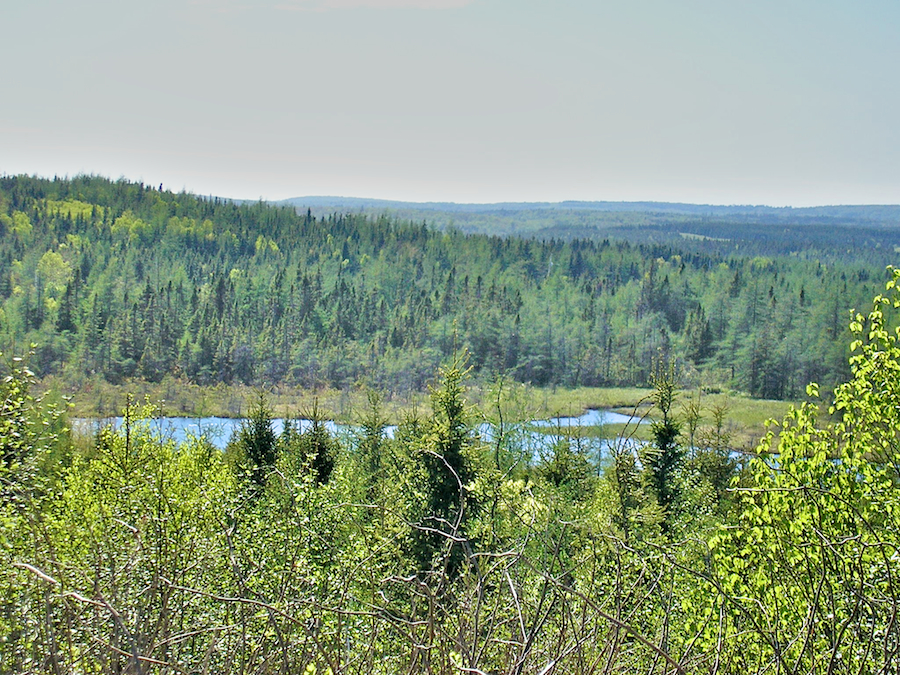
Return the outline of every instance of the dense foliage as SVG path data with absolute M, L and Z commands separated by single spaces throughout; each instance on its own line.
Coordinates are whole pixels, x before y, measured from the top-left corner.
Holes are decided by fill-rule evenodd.
M 109 381 L 183 379 L 202 384 L 231 383 L 348 387 L 364 383 L 388 393 L 421 389 L 438 366 L 463 347 L 469 351 L 476 376 L 487 379 L 499 372 L 536 385 L 648 385 L 656 358 L 676 360 L 697 383 L 734 388 L 765 398 L 796 397 L 812 379 L 830 385 L 847 378 L 845 315 L 875 293 L 883 278 L 886 229 L 872 247 L 858 246 L 848 233 L 861 230 L 828 227 L 827 248 L 794 250 L 776 243 L 784 225 L 755 224 L 738 244 L 721 239 L 719 230 L 657 245 L 577 238 L 538 240 L 440 231 L 383 216 L 335 215 L 319 218 L 263 203 L 239 204 L 93 177 L 47 180 L 22 176 L 0 178 L 0 343 L 12 354 L 37 344 L 32 366 L 39 376 L 55 373 L 82 390 L 98 377 Z
M 15 361 L 2 385 L 1 435 L 7 449 L 0 470 L 0 671 L 72 673 L 816 673 L 893 673 L 900 658 L 900 489 L 900 328 L 891 327 L 884 314 L 900 307 L 900 273 L 894 273 L 887 297 L 878 296 L 870 315 L 854 317 L 850 381 L 837 388 L 828 413 L 813 402 L 793 411 L 742 471 L 731 457 L 719 412 L 680 404 L 669 369 L 655 369 L 657 417 L 653 443 L 638 452 L 622 438 L 598 466 L 578 443 L 560 442 L 547 457 L 523 457 L 516 444 L 515 390 L 500 385 L 488 399 L 495 432 L 484 440 L 475 431 L 479 416 L 465 401 L 465 368 L 458 360 L 442 369 L 432 389 L 431 412 L 408 418 L 391 437 L 384 435 L 379 396 L 372 393 L 355 438 L 336 439 L 319 423 L 273 435 L 264 396 L 257 398 L 252 418 L 222 454 L 200 438 L 178 447 L 153 435 L 142 421 L 150 412 L 129 404 L 122 432 L 102 431 L 90 444 L 74 447 L 52 432 L 58 421 L 47 403 L 29 397 L 31 375 Z

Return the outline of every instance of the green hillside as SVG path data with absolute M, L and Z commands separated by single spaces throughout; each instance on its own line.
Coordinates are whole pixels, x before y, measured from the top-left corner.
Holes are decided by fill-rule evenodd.
M 804 224 L 651 222 L 578 237 L 566 228 L 565 236 L 536 239 L 467 233 L 385 215 L 296 212 L 293 207 L 230 202 L 162 191 L 149 186 L 94 177 L 49 180 L 19 176 L 0 179 L 0 342 L 10 354 L 36 346 L 31 365 L 40 376 L 55 375 L 77 389 L 98 378 L 115 383 L 134 378 L 155 382 L 171 377 L 199 384 L 267 384 L 344 389 L 366 382 L 388 393 L 421 390 L 441 362 L 466 348 L 476 376 L 487 378 L 499 372 L 535 385 L 646 386 L 655 360 L 677 360 L 687 383 L 733 389 L 769 399 L 801 396 L 808 381 L 832 384 L 846 377 L 847 310 L 863 306 L 883 282 L 898 233 L 890 228 Z

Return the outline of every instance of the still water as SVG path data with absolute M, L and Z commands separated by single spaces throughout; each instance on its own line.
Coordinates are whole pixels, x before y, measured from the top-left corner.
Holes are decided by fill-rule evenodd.
M 589 433 L 592 429 L 609 424 L 636 424 L 642 422 L 636 418 L 610 411 L 592 409 L 577 417 L 560 417 L 544 420 L 534 420 L 522 425 L 511 425 L 506 430 L 508 444 L 517 447 L 526 455 L 536 459 L 550 451 L 555 444 L 566 438 L 586 453 L 600 459 L 615 445 L 624 443 L 621 439 L 601 439 Z M 191 439 L 204 438 L 218 449 L 224 449 L 231 438 L 245 420 L 238 418 L 208 417 L 159 417 L 149 421 L 151 433 L 163 439 L 181 443 Z M 104 426 L 122 427 L 125 418 L 114 417 L 105 419 L 76 419 L 72 421 L 73 430 L 77 435 L 91 433 Z M 358 432 L 359 427 L 327 421 L 323 424 L 333 435 L 352 441 Z M 496 435 L 494 427 L 486 422 L 475 427 L 475 432 L 487 443 L 495 443 Z M 303 431 L 309 428 L 312 422 L 305 419 L 290 420 L 296 430 Z M 273 422 L 273 429 L 279 436 L 283 431 L 287 420 L 277 417 Z M 386 437 L 393 438 L 397 426 L 387 426 L 384 431 Z M 585 430 L 585 435 L 578 434 L 579 430 Z

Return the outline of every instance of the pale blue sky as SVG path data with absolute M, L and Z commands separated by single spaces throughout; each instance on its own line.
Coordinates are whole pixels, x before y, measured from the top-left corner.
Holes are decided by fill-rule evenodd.
M 577 0 L 158 0 L 152 3 L 122 0 L 6 0 L 0 7 L 6 62 L 0 106 L 0 172 L 52 174 L 98 173 L 227 197 L 276 199 L 312 194 L 463 202 L 589 200 L 658 200 L 729 204 L 900 203 L 900 4 L 894 0 L 632 0 L 584 2 Z

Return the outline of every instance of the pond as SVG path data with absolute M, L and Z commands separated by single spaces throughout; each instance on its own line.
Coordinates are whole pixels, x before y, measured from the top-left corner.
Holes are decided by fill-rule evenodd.
M 638 424 L 644 422 L 636 418 L 606 410 L 591 409 L 579 416 L 534 420 L 521 424 L 508 426 L 506 432 L 509 445 L 518 448 L 524 456 L 538 459 L 551 451 L 556 444 L 565 439 L 574 447 L 600 461 L 614 445 L 623 443 L 622 439 L 606 439 L 597 437 L 596 429 L 607 424 Z M 193 438 L 203 437 L 218 449 L 223 449 L 245 420 L 240 418 L 208 417 L 158 417 L 149 421 L 151 431 L 162 439 L 181 443 Z M 114 417 L 103 419 L 72 419 L 72 427 L 75 434 L 88 434 L 110 425 L 118 429 L 124 424 L 124 417 Z M 325 421 L 324 426 L 335 436 L 352 440 L 358 430 L 357 426 Z M 495 428 L 486 422 L 475 426 L 476 433 L 488 444 L 496 441 Z M 308 429 L 312 423 L 309 419 L 294 419 L 290 421 L 299 432 Z M 272 427 L 277 435 L 282 434 L 286 422 L 284 418 L 274 418 Z M 389 438 L 393 438 L 397 426 L 386 426 L 384 433 Z

